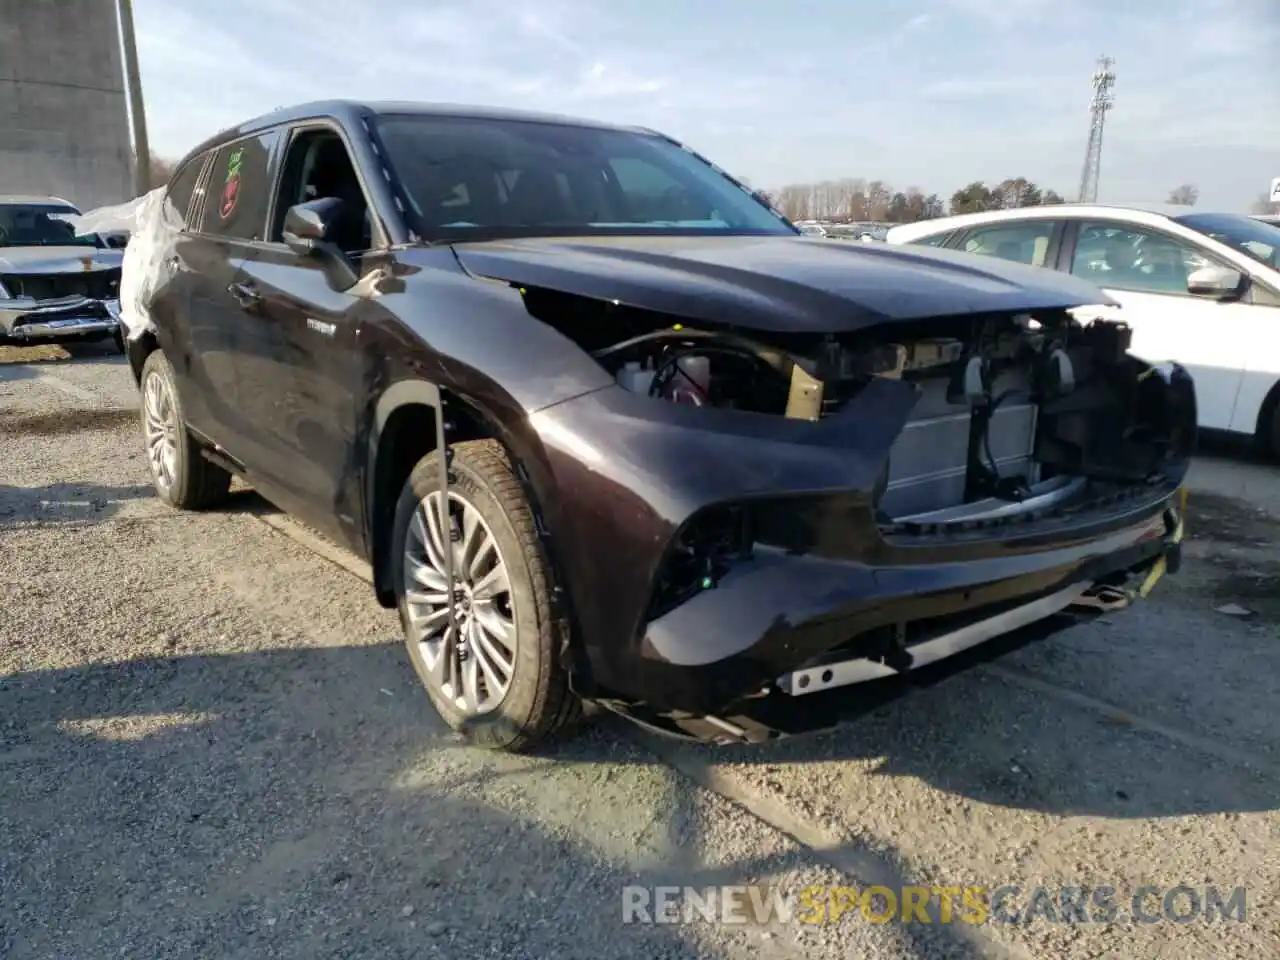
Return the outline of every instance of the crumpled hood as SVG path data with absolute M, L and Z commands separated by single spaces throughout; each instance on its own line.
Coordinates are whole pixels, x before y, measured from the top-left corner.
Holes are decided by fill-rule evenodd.
M 951 251 L 795 237 L 629 237 L 530 239 L 454 244 L 454 251 L 463 268 L 475 275 L 601 299 L 715 323 L 776 332 L 842 332 L 893 322 L 951 315 L 1073 307 L 1114 302 L 1093 285 L 1056 271 Z
M 89 272 L 122 267 L 123 250 L 70 245 L 62 246 L 38 246 L 6 247 L 0 245 L 0 274 L 44 274 Z

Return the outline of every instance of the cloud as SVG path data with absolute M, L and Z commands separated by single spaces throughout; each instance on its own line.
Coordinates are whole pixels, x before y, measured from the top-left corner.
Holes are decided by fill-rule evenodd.
M 1043 79 L 1032 76 L 1018 75 L 993 77 L 950 77 L 930 83 L 920 89 L 920 95 L 927 99 L 952 101 L 1000 98 L 1016 95 L 1030 94 L 1043 87 Z
M 660 78 L 635 74 L 624 68 L 612 67 L 595 60 L 583 73 L 579 82 L 569 94 L 572 99 L 591 100 L 602 100 L 656 94 L 666 87 L 665 81 Z
M 809 0 L 803 7 L 749 0 L 691 5 L 687 0 L 647 0 L 642 4 L 606 4 L 591 0 L 388 0 L 366 5 L 343 0 L 134 0 L 152 143 L 175 156 L 216 131 L 280 105 L 330 97 L 475 103 L 581 115 L 663 129 L 763 186 L 829 177 L 878 177 L 945 193 L 978 176 L 987 180 L 1024 175 L 1069 194 L 1084 149 L 1090 71 L 1099 52 L 1117 56 L 1116 106 L 1109 121 L 1102 184 L 1159 183 L 1158 193 L 1193 176 L 1200 179 L 1201 205 L 1244 206 L 1260 188 L 1253 182 L 1265 166 L 1280 174 L 1280 9 L 1274 0 L 1177 0 L 1127 5 L 1104 0 L 865 0 Z
M 1004 30 L 1010 29 L 1043 19 L 1060 4 L 1055 0 L 943 0 L 943 6 L 959 16 L 977 20 L 988 26 Z

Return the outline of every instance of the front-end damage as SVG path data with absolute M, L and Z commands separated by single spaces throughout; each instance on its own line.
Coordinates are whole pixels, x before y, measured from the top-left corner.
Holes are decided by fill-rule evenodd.
M 764 705 L 909 670 L 1064 611 L 1095 608 L 1106 598 L 1131 596 L 1176 563 L 1182 521 L 1175 502 L 1195 441 L 1195 397 L 1190 378 L 1177 365 L 1151 367 L 1128 355 L 1129 330 L 1120 323 L 1077 324 L 1064 309 L 931 318 L 818 336 L 771 334 L 683 323 L 679 318 L 575 296 L 524 288 L 526 307 L 586 349 L 619 383 L 534 414 L 566 511 L 569 582 L 599 699 L 644 722 L 700 735 L 755 739 Z
M 90 257 L 82 270 L 77 262 L 75 271 L 67 269 L 41 272 L 0 272 L 0 339 L 21 343 L 36 343 L 72 339 L 91 339 L 114 335 L 120 328 L 119 290 L 121 267 L 95 267 Z

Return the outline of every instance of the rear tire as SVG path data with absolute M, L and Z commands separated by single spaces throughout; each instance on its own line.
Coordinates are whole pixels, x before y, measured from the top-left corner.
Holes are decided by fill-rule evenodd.
M 142 396 L 141 423 L 149 470 L 158 495 L 173 507 L 189 510 L 207 509 L 225 502 L 229 494 L 231 475 L 225 470 L 201 456 L 200 446 L 190 433 L 183 414 L 172 368 L 161 350 L 154 350 L 146 359 L 140 380 Z
M 529 749 L 575 722 L 582 707 L 560 658 L 566 627 L 551 615 L 552 573 L 537 536 L 531 504 L 501 445 L 488 439 L 454 445 L 449 488 L 450 524 L 457 538 L 453 545 L 457 634 L 451 634 L 438 512 L 440 452 L 432 452 L 417 463 L 403 489 L 396 507 L 391 549 L 393 583 L 410 659 L 435 709 L 448 726 L 479 747 L 512 752 Z

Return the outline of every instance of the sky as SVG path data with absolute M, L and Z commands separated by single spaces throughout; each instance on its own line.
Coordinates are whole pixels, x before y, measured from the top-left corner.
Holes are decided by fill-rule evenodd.
M 173 159 L 215 132 L 280 106 L 327 98 L 416 100 L 523 108 L 661 129 L 760 188 L 852 176 L 884 180 L 899 190 L 913 185 L 946 197 L 969 181 L 1023 177 L 1075 199 L 1088 131 L 1090 77 L 1099 54 L 1115 57 L 1115 105 L 1107 120 L 1099 196 L 1104 201 L 1161 201 L 1182 182 L 1199 187 L 1199 208 L 1246 211 L 1280 173 L 1280 0 L 378 0 L 133 0 L 150 140 L 155 151 Z

